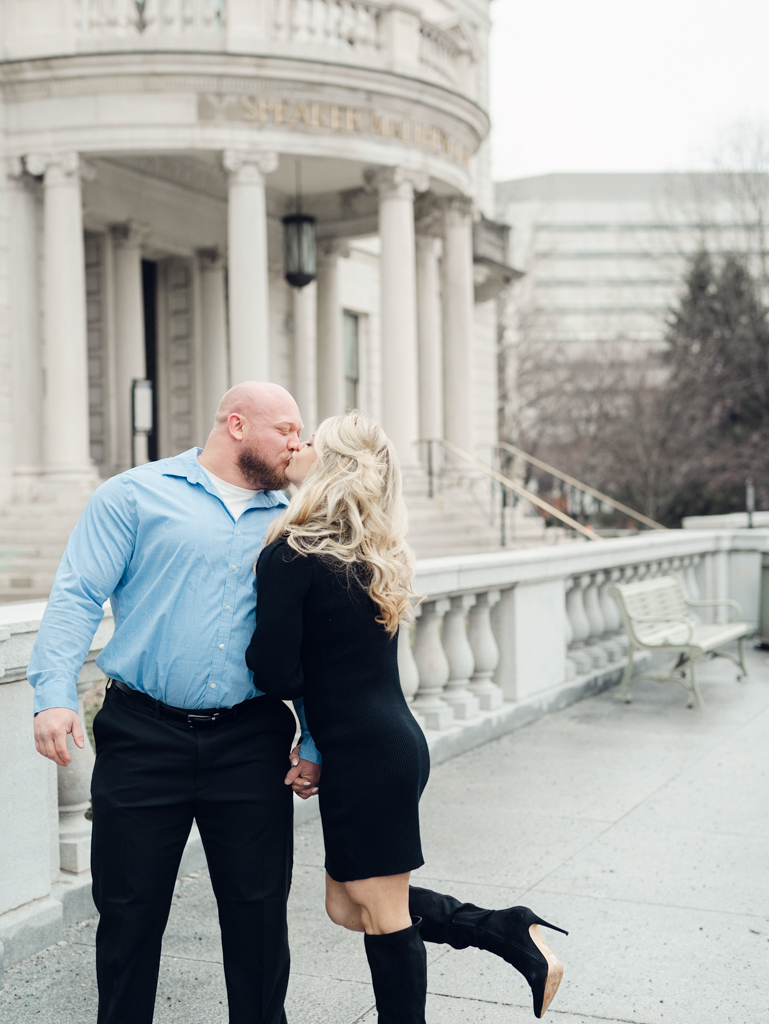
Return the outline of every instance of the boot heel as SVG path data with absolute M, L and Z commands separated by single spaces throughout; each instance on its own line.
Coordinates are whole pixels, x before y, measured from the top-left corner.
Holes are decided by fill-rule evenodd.
M 569 932 L 545 921 L 532 913 L 530 923 L 542 926 L 568 936 Z

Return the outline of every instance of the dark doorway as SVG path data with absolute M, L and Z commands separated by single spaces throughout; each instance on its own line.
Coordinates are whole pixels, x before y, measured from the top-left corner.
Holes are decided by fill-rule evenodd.
M 158 397 L 157 362 L 157 262 L 142 259 L 142 272 L 146 373 L 153 386 L 153 430 L 148 439 L 148 454 L 151 462 L 159 459 L 158 444 Z

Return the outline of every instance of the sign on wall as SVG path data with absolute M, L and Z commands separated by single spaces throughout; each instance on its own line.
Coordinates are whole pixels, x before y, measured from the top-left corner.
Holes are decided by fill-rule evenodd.
M 372 108 L 312 101 L 299 101 L 250 95 L 214 94 L 208 93 L 198 95 L 198 117 L 204 121 L 237 121 L 268 125 L 395 139 L 443 155 L 466 169 L 472 153 L 461 141 L 437 127 L 424 122 L 377 112 Z

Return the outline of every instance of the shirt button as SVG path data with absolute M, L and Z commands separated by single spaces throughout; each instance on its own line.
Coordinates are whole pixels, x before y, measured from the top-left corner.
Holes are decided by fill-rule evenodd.
M 240 536 L 242 531 L 238 530 L 236 531 L 236 535 Z
M 216 688 L 217 683 L 210 683 L 210 687 L 212 688 Z
M 231 610 L 231 606 L 229 604 L 225 606 L 226 610 Z
M 219 645 L 220 649 L 224 649 L 225 645 L 223 644 L 221 644 Z
M 236 571 L 237 567 L 234 565 L 231 567 L 232 571 Z

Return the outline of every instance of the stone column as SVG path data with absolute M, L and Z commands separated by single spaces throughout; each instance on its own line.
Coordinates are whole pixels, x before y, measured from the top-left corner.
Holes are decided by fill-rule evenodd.
M 65 489 L 88 494 L 96 482 L 96 473 L 90 459 L 88 375 L 84 251 L 80 157 L 76 152 L 32 154 L 26 158 L 27 169 L 34 175 L 42 175 L 44 186 L 44 239 L 43 244 L 45 324 L 45 385 L 43 407 L 43 451 L 46 475 L 57 496 Z
M 269 340 L 269 284 L 266 201 L 264 176 L 278 168 L 277 153 L 227 150 L 223 154 L 224 167 L 229 176 L 228 211 L 228 271 L 231 380 L 233 384 L 248 380 L 270 380 Z
M 380 276 L 380 319 L 382 394 L 382 422 L 406 469 L 417 466 L 419 433 L 416 273 L 414 214 L 414 191 L 426 191 L 429 181 L 426 175 L 412 173 L 397 167 L 368 172 L 366 178 L 369 186 L 377 191 L 379 196 Z
M 33 496 L 43 465 L 42 433 L 43 376 L 38 289 L 37 221 L 32 179 L 23 173 L 22 161 L 17 158 L 8 162 L 7 168 L 10 185 L 9 235 L 10 323 L 12 390 L 11 396 L 13 441 L 12 448 L 14 490 L 21 499 Z
M 114 282 L 117 432 L 117 471 L 120 472 L 132 466 L 132 380 L 146 378 L 145 332 L 141 257 L 141 247 L 147 233 L 147 227 L 134 222 L 112 225 L 114 261 Z M 148 462 L 147 436 L 137 434 L 134 453 L 136 466 Z
M 444 412 L 445 438 L 474 456 L 473 388 L 475 376 L 473 354 L 474 315 L 473 247 L 472 238 L 472 201 L 462 197 L 455 197 L 445 202 L 443 262 L 443 332 Z
M 335 241 L 321 243 L 317 249 L 317 394 L 319 420 L 345 412 L 343 328 L 339 275 L 339 259 L 349 253 L 346 244 Z
M 216 410 L 222 397 L 230 385 L 228 358 L 226 296 L 224 259 L 215 248 L 198 251 L 200 279 L 202 350 L 202 394 L 204 435 L 208 434 L 214 423 Z
M 443 409 L 443 357 L 439 255 L 440 241 L 437 237 L 427 234 L 416 234 L 416 261 L 419 389 L 419 419 L 420 435 L 422 439 L 442 438 L 444 434 Z
M 294 373 L 293 394 L 299 406 L 304 425 L 303 437 L 309 440 L 318 423 L 318 360 L 317 347 L 318 289 L 315 281 L 300 289 L 293 289 L 294 311 Z

